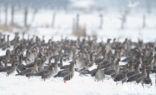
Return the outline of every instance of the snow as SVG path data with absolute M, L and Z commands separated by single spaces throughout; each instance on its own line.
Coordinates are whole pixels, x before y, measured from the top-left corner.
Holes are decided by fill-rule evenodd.
M 91 95 L 155 95 L 156 93 L 155 88 L 156 88 L 153 84 L 153 86 L 146 86 L 142 87 L 141 84 L 129 83 L 122 84 L 120 83 L 116 84 L 113 80 L 109 79 L 109 80 L 106 79 L 102 82 L 95 82 L 93 78 L 86 76 L 80 77 L 78 73 L 75 73 L 74 78 L 70 81 L 66 83 L 64 83 L 62 79 L 57 78 L 57 79 L 52 78 L 46 81 L 41 80 L 39 77 L 33 77 L 29 79 L 28 79 L 25 77 L 10 75 L 12 76 L 7 77 L 3 74 L 0 74 L 1 78 L 0 79 L 0 91 L 1 95 L 44 95 L 42 94 L 49 95 Z
M 80 15 L 80 20 L 79 22 L 81 26 L 85 26 L 89 35 L 96 33 L 98 36 L 98 37 L 103 39 L 112 38 L 117 37 L 115 38 L 123 39 L 126 37 L 133 40 L 133 41 L 137 41 L 139 37 L 145 41 L 155 41 L 156 35 L 155 37 L 156 23 L 156 17 L 153 13 L 153 15 L 147 15 L 147 21 L 146 19 L 147 25 L 148 26 L 143 29 L 142 26 L 142 21 L 143 13 L 135 14 L 130 14 L 127 19 L 127 21 L 125 25 L 125 29 L 120 29 L 121 23 L 121 19 L 120 21 L 121 15 L 120 13 L 107 13 L 102 15 L 104 15 L 103 20 L 103 29 L 99 29 L 100 18 L 98 13 L 87 14 L 83 13 L 79 13 Z M 42 34 L 43 35 L 51 34 L 67 36 L 73 36 L 71 35 L 72 29 L 73 19 L 76 19 L 76 14 L 78 13 L 66 13 L 62 12 L 60 13 L 56 13 L 56 17 L 55 28 L 45 27 L 40 27 L 38 28 L 37 26 L 49 25 L 50 26 L 52 20 L 51 19 L 52 12 L 47 11 L 49 12 L 46 13 L 46 11 L 43 15 L 42 11 L 40 14 L 36 15 L 36 19 L 35 20 L 32 24 L 32 26 L 36 31 L 37 32 L 31 31 L 31 33 L 37 33 L 35 32 L 39 33 L 38 32 Z M 36 26 L 37 28 L 34 27 Z
M 156 84 L 155 86 L 154 82 L 152 86 L 144 86 L 144 88 L 141 84 L 129 83 L 120 84 L 122 83 L 116 83 L 111 79 L 107 79 L 107 78 L 102 82 L 95 82 L 93 77 L 87 76 L 82 76 L 80 77 L 78 73 L 75 73 L 74 78 L 70 81 L 66 83 L 64 83 L 62 79 L 58 78 L 52 78 L 48 80 L 44 81 L 42 80 L 38 77 L 33 77 L 29 79 L 25 77 L 17 76 L 14 74 L 7 77 L 4 73 L 0 73 L 0 95 L 156 95 Z M 120 27 L 121 22 L 120 19 L 121 15 L 118 13 L 114 13 L 104 14 L 103 23 L 104 21 L 103 28 L 104 29 L 99 29 L 99 13 L 87 14 L 82 13 L 81 15 L 80 13 L 80 24 L 87 27 L 87 33 L 90 34 L 95 33 L 97 34 L 99 39 L 105 40 L 108 38 L 112 38 L 116 37 L 120 40 L 122 40 L 127 37 L 128 38 L 134 40 L 132 41 L 137 41 L 139 38 L 144 40 L 145 42 L 150 41 L 155 41 L 156 39 L 155 30 L 156 32 L 156 17 L 153 13 L 153 15 L 147 15 L 148 19 L 147 20 L 147 27 L 144 29 L 141 28 L 142 24 L 142 14 L 132 14 L 128 16 L 128 20 L 125 27 L 127 27 L 123 30 L 121 30 Z M 47 11 L 43 10 L 38 12 L 38 14 L 36 14 L 35 18 L 32 22 L 31 20 L 31 15 L 28 19 L 28 23 L 32 25 L 30 30 L 29 30 L 27 35 L 24 37 L 35 35 L 41 37 L 44 35 L 46 39 L 47 40 L 52 37 L 56 40 L 67 37 L 70 39 L 74 39 L 74 38 L 71 34 L 73 20 L 76 16 L 76 13 L 71 13 L 59 12 L 56 14 L 56 18 L 55 27 L 53 28 L 49 27 L 45 27 L 45 24 L 46 25 L 50 26 L 52 19 L 52 15 L 53 11 Z M 21 12 L 20 12 L 15 16 L 17 24 L 22 24 L 22 19 L 23 17 Z M 155 81 L 155 75 L 151 75 L 153 82 Z M 4 51 L 0 51 L 1 55 L 3 55 L 6 53 Z M 12 35 L 11 38 L 13 38 L 13 34 L 11 33 L 5 33 Z M 32 13 L 29 14 L 32 15 L 34 14 Z M 17 32 L 16 30 L 13 32 Z M 91 68 L 92 69 L 96 67 Z M 125 63 L 120 63 L 123 64 Z

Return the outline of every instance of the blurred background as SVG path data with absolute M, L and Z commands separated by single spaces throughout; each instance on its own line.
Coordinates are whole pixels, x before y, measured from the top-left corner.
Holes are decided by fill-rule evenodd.
M 51 9 L 59 11 L 60 10 L 69 11 L 73 10 L 74 12 L 75 10 L 82 11 L 92 12 L 95 11 L 122 11 L 126 10 L 139 11 L 143 11 L 149 13 L 155 12 L 156 5 L 156 1 L 154 0 L 0 0 L 1 6 L 11 7 L 13 6 L 17 8 L 18 9 L 24 8 L 26 7 L 30 8 L 45 9 Z
M 22 9 L 26 7 L 28 8 L 43 9 L 50 9 L 60 11 L 60 10 L 69 11 L 80 11 L 87 12 L 104 11 L 122 11 L 129 10 L 137 12 L 137 11 L 141 11 L 149 13 L 155 12 L 156 5 L 156 1 L 154 0 L 0 0 L 1 7 L 16 7 L 16 9 Z
M 3 31 L 12 32 L 23 32 L 32 33 L 36 34 L 36 32 L 43 35 L 52 34 L 50 35 L 79 36 L 97 36 L 100 38 L 115 38 L 113 37 L 123 38 L 127 37 L 131 39 L 137 40 L 139 38 L 145 39 L 147 41 L 155 40 L 156 36 L 153 36 L 156 28 L 156 0 L 0 0 L 0 31 L 5 32 Z

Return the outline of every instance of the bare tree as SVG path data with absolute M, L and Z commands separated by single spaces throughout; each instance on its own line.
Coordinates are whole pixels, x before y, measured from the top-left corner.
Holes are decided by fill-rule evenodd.
M 123 14 L 121 18 L 121 29 L 124 29 L 125 27 L 125 25 L 127 21 L 127 17 L 129 13 L 129 10 L 126 10 Z
M 2 15 L 1 6 L 0 8 L 0 25 L 1 23 L 1 13 Z
M 73 19 L 73 29 L 72 27 L 73 31 L 72 29 L 72 34 L 78 37 L 86 37 L 87 35 L 87 31 L 86 33 L 87 29 L 86 26 L 82 26 L 79 24 L 79 20 L 80 16 L 79 14 L 76 15 L 76 19 L 77 20 Z
M 99 16 L 100 20 L 99 29 L 102 29 L 103 27 L 103 14 L 100 14 Z
M 14 5 L 12 5 L 11 10 L 11 24 L 14 25 L 14 17 L 15 9 Z
M 79 19 L 80 15 L 78 13 L 76 16 L 76 30 L 78 30 L 79 26 Z
M 27 6 L 24 10 L 24 26 L 27 27 L 28 25 L 27 24 L 28 14 L 28 10 Z
M 8 6 L 6 4 L 5 9 L 5 25 L 7 25 L 8 19 Z
M 142 28 L 145 28 L 146 26 L 146 15 L 144 13 L 143 17 Z

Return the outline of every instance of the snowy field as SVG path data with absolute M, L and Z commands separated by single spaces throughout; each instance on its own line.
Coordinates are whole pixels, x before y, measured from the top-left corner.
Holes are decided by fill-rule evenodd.
M 108 12 L 104 13 L 103 11 L 103 28 L 101 29 L 99 29 L 100 23 L 99 13 L 94 12 L 94 13 L 71 12 L 66 11 L 66 12 L 63 11 L 59 12 L 48 10 L 41 10 L 37 11 L 37 14 L 34 14 L 34 10 L 30 10 L 32 11 L 29 11 L 28 20 L 28 25 L 30 25 L 29 33 L 32 35 L 33 34 L 38 34 L 39 36 L 43 35 L 47 36 L 47 35 L 51 37 L 52 36 L 57 36 L 55 35 L 62 36 L 66 36 L 71 37 L 72 28 L 73 24 L 73 20 L 77 19 L 76 18 L 77 13 L 78 14 L 80 15 L 79 22 L 81 26 L 85 26 L 87 31 L 88 36 L 89 35 L 97 33 L 99 39 L 113 38 L 115 37 L 121 39 L 126 38 L 124 37 L 137 41 L 139 37 L 145 41 L 155 41 L 156 39 L 155 33 L 156 27 L 156 16 L 153 12 L 153 14 L 146 14 L 146 26 L 145 28 L 142 28 L 143 16 L 146 13 L 140 12 L 137 13 L 137 14 L 134 12 L 130 13 L 127 17 L 127 20 L 125 24 L 125 28 L 124 30 L 120 29 L 121 25 L 122 12 L 111 12 L 113 13 Z M 23 15 L 23 11 L 20 10 L 16 12 L 15 17 L 15 23 L 21 26 L 23 26 L 23 19 L 24 19 Z M 54 28 L 51 27 L 53 13 L 55 13 L 56 14 L 55 19 Z M 5 14 L 2 14 L 0 15 L 1 23 L 4 23 L 5 18 Z M 8 23 L 10 23 L 10 19 L 11 17 L 9 13 L 8 19 Z M 12 31 L 17 32 L 22 32 L 19 30 L 15 29 Z
M 151 86 L 144 86 L 144 88 L 141 84 L 129 83 L 120 84 L 122 83 L 116 83 L 111 79 L 106 79 L 102 82 L 95 82 L 93 78 L 89 76 L 89 77 L 84 76 L 80 77 L 78 73 L 75 73 L 74 78 L 70 81 L 66 83 L 64 83 L 62 79 L 56 78 L 52 78 L 46 81 L 44 81 L 37 77 L 33 77 L 29 79 L 20 76 L 18 77 L 14 74 L 7 77 L 4 73 L 0 73 L 0 95 L 156 95 L 155 75 L 151 75 L 151 77 L 153 81 L 153 85 Z M 104 14 L 103 23 L 103 29 L 99 29 L 99 21 L 100 23 L 99 15 L 98 13 L 88 14 L 82 14 L 84 13 L 80 14 L 80 24 L 87 27 L 87 33 L 89 34 L 96 33 L 99 39 L 102 40 L 106 41 L 107 38 L 118 38 L 119 40 L 123 40 L 124 38 L 128 38 L 134 40 L 132 41 L 136 41 L 139 39 L 143 39 L 145 42 L 150 41 L 156 41 L 156 15 L 152 14 L 151 15 L 147 15 L 147 27 L 143 29 L 141 28 L 142 26 L 142 13 L 138 14 L 131 14 L 128 16 L 126 25 L 124 30 L 121 30 L 120 27 L 121 23 L 120 19 L 121 15 L 118 13 L 114 13 Z M 29 36 L 31 36 L 36 35 L 41 37 L 44 35 L 47 40 L 52 37 L 56 40 L 62 39 L 60 38 L 62 37 L 69 37 L 69 39 L 74 39 L 74 38 L 71 34 L 72 30 L 72 26 L 73 20 L 76 16 L 76 13 L 60 12 L 56 14 L 55 28 L 47 27 L 45 27 L 51 24 L 52 18 L 52 11 L 46 11 L 46 12 L 43 10 L 38 12 L 38 14 L 36 14 L 35 19 L 31 18 L 33 14 L 32 12 L 29 16 L 28 23 L 32 25 L 29 31 L 27 32 Z M 16 18 L 15 22 L 19 24 L 23 23 L 23 16 L 20 11 L 15 17 Z M 5 54 L 5 52 L 0 50 L 1 55 Z M 20 32 L 19 30 L 15 29 L 14 28 L 14 32 Z M 12 33 L 8 33 L 6 30 L 6 34 L 8 34 L 12 35 Z M 5 16 L 3 15 L 2 14 L 1 19 Z
M 0 94 L 3 95 L 155 95 L 156 93 L 155 87 L 156 89 L 156 87 L 153 83 L 153 86 L 148 86 L 142 87 L 141 84 L 129 83 L 122 84 L 120 83 L 116 84 L 113 80 L 109 79 L 110 80 L 106 79 L 102 82 L 94 82 L 94 80 L 90 77 L 81 77 L 76 73 L 73 79 L 70 81 L 66 83 L 64 83 L 62 79 L 54 79 L 52 78 L 46 81 L 44 81 L 40 79 L 37 77 L 35 77 L 28 79 L 25 77 L 16 77 L 13 75 L 7 77 L 3 74 L 0 74 L 1 75 L 0 82 Z

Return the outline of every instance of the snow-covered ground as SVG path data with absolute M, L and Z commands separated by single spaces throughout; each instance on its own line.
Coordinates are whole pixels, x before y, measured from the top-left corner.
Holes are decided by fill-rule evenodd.
M 80 16 L 79 21 L 79 22 L 81 26 L 85 26 L 89 35 L 96 33 L 100 39 L 112 38 L 116 37 L 121 39 L 127 37 L 131 39 L 136 41 L 139 37 L 140 38 L 144 39 L 144 41 L 155 41 L 156 35 L 155 37 L 156 25 L 156 15 L 154 14 L 146 15 L 146 26 L 143 30 L 142 25 L 143 19 L 143 13 L 139 12 L 141 13 L 135 14 L 137 13 L 133 13 L 127 16 L 127 21 L 125 25 L 125 29 L 124 30 L 120 29 L 121 25 L 121 20 L 120 20 L 122 16 L 121 13 L 103 13 L 103 29 L 99 29 L 100 24 L 100 20 L 99 13 L 79 13 Z M 52 13 L 53 15 L 54 11 L 48 11 L 40 10 L 35 16 L 33 20 L 32 16 L 34 15 L 32 11 L 28 17 L 28 24 L 31 24 L 32 30 L 31 28 L 30 33 L 38 34 L 38 32 L 42 34 L 43 35 L 51 34 L 54 35 L 58 35 L 71 36 L 72 28 L 73 24 L 73 20 L 77 19 L 76 18 L 76 14 L 78 13 L 60 12 L 55 12 L 56 14 L 54 26 L 54 28 L 52 28 L 50 27 L 52 22 Z M 15 16 L 16 19 L 20 19 L 16 21 L 16 22 L 20 24 L 23 23 L 23 17 L 20 11 L 19 15 Z
M 73 20 L 77 19 L 76 18 L 77 13 L 80 15 L 79 22 L 81 26 L 85 26 L 89 35 L 96 33 L 100 39 L 112 38 L 116 37 L 121 39 L 127 37 L 131 39 L 136 41 L 139 37 L 140 38 L 144 39 L 144 41 L 155 41 L 156 35 L 155 37 L 156 25 L 156 16 L 154 13 L 149 15 L 146 15 L 146 26 L 143 30 L 142 25 L 144 12 L 137 13 L 133 13 L 133 12 L 129 15 L 127 17 L 127 21 L 125 25 L 125 29 L 124 30 L 120 29 L 121 25 L 121 16 L 122 18 L 121 12 L 111 12 L 113 13 L 107 12 L 102 12 L 103 16 L 103 29 L 99 29 L 100 19 L 99 14 L 102 14 L 100 13 L 93 13 L 71 12 L 65 11 L 67 12 L 60 12 L 48 10 L 39 10 L 36 15 L 32 9 L 30 12 L 29 10 L 28 20 L 28 24 L 31 25 L 31 29 L 29 31 L 30 34 L 36 34 L 50 36 L 55 35 L 71 36 L 72 28 L 73 24 Z M 15 15 L 15 23 L 16 23 L 23 26 L 23 19 L 24 19 L 23 15 L 23 11 L 19 10 L 21 11 L 17 11 Z M 57 14 L 56 15 L 55 19 L 54 28 L 51 27 L 53 13 Z M 1 23 L 4 23 L 5 18 L 5 14 L 1 14 L 0 19 L 1 19 Z M 9 23 L 11 16 L 10 18 L 10 14 L 8 17 L 9 18 L 8 23 Z M 17 32 L 21 32 L 15 29 L 14 31 Z
M 156 95 L 156 87 L 155 83 L 151 86 L 144 86 L 143 88 L 141 84 L 129 83 L 122 84 L 120 83 L 116 84 L 113 80 L 109 79 L 106 79 L 102 82 L 94 82 L 94 79 L 91 77 L 80 77 L 77 72 L 76 74 L 75 72 L 74 78 L 70 81 L 66 83 L 64 83 L 62 79 L 56 79 L 52 78 L 46 81 L 44 81 L 37 77 L 33 77 L 29 79 L 25 77 L 18 77 L 13 75 L 6 77 L 6 75 L 2 73 L 0 73 L 0 95 Z M 80 13 L 80 24 L 87 27 L 87 33 L 90 34 L 95 33 L 97 34 L 99 39 L 105 40 L 108 38 L 113 38 L 115 37 L 122 40 L 126 37 L 127 37 L 135 41 L 140 38 L 144 40 L 145 41 L 155 41 L 156 39 L 156 15 L 152 14 L 151 15 L 147 15 L 147 27 L 143 29 L 141 28 L 142 26 L 142 13 L 138 14 L 130 14 L 128 17 L 126 25 L 124 30 L 121 30 L 120 27 L 121 23 L 120 19 L 121 15 L 118 13 L 108 13 L 102 15 L 104 15 L 103 22 L 103 29 L 98 29 L 100 20 L 99 18 L 99 14 L 97 13 L 88 14 Z M 35 19 L 32 19 L 33 12 L 29 16 L 28 23 L 31 24 L 31 28 L 28 32 L 29 36 L 36 35 L 37 35 L 41 37 L 44 35 L 46 39 L 48 39 L 52 37 L 57 40 L 61 38 L 62 37 L 68 37 L 72 39 L 74 38 L 71 34 L 72 30 L 73 19 L 76 17 L 76 13 L 61 12 L 57 13 L 56 11 L 56 15 L 55 24 L 54 28 L 49 27 L 47 27 L 51 25 L 52 17 L 52 11 L 48 11 L 42 10 L 43 11 L 39 11 L 37 15 L 36 13 Z M 23 22 L 23 17 L 22 12 L 18 12 L 15 16 L 15 22 L 21 25 Z M 151 75 L 153 82 L 156 80 L 154 80 L 155 75 Z M 4 15 L 2 13 L 1 19 L 4 19 Z M 19 32 L 21 31 L 15 29 L 14 32 Z M 0 51 L 2 56 L 5 52 Z M 12 35 L 12 33 L 5 33 L 8 34 Z
M 90 77 L 80 77 L 77 72 L 71 81 L 64 83 L 62 79 L 54 79 L 52 78 L 46 81 L 44 81 L 37 77 L 35 77 L 28 79 L 25 77 L 19 77 L 12 75 L 8 77 L 7 78 L 4 74 L 0 74 L 1 78 L 0 79 L 0 94 L 3 95 L 155 95 L 156 93 L 156 87 L 153 83 L 153 86 L 148 86 L 142 87 L 141 84 L 129 83 L 122 84 L 120 83 L 116 84 L 113 80 L 109 79 L 106 79 L 102 82 L 94 82 L 94 80 Z

